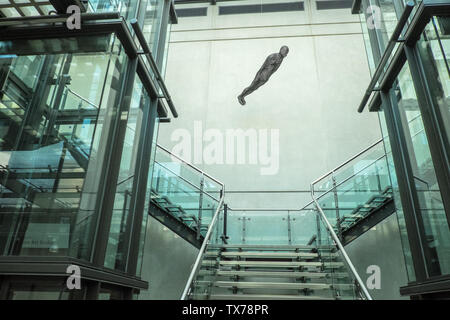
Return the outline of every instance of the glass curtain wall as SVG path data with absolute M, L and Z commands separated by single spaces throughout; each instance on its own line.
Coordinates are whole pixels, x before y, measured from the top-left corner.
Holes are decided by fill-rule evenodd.
M 117 78 L 126 62 L 125 55 L 117 41 L 106 52 L 38 55 L 13 57 L 10 63 L 8 75 L 0 94 L 0 166 L 1 183 L 0 206 L 0 250 L 2 255 L 63 256 L 69 255 L 89 259 L 93 223 L 96 216 L 94 207 L 98 183 L 98 170 L 102 163 L 104 148 L 100 142 L 114 119 L 115 97 L 119 89 L 112 79 Z
M 437 182 L 436 173 L 432 160 L 428 140 L 425 131 L 421 113 L 408 64 L 407 62 L 398 76 L 398 85 L 395 89 L 399 113 L 402 118 L 403 129 L 405 134 L 408 150 L 408 154 L 412 168 L 415 183 L 419 201 L 421 216 L 425 234 L 427 248 L 424 248 L 428 263 L 428 272 L 430 277 L 450 273 L 450 232 L 447 222 L 442 200 L 442 196 Z
M 401 2 L 394 0 L 363 0 L 361 7 L 362 11 L 360 18 L 365 36 L 366 50 L 370 64 L 373 59 L 373 67 L 371 67 L 372 74 L 377 67 L 380 61 L 389 40 L 396 26 L 399 14 L 403 11 Z M 378 113 L 385 151 L 386 152 L 389 174 L 392 185 L 392 189 L 396 210 L 396 214 L 400 232 L 407 272 L 410 281 L 415 281 L 415 276 L 411 252 L 409 245 L 404 213 L 403 211 L 397 177 L 394 165 L 394 161 L 384 112 L 383 105 Z M 379 16 L 379 20 L 369 20 L 371 18 L 375 19 Z M 397 51 L 394 48 L 393 52 Z
M 121 16 L 128 20 L 132 19 L 136 16 L 139 6 L 140 0 L 89 0 L 88 11 L 97 12 L 119 12 Z
M 133 183 L 135 179 L 136 160 L 139 143 L 139 140 L 143 138 L 140 134 L 144 119 L 143 118 L 144 108 L 149 108 L 150 99 L 142 85 L 141 81 L 137 79 L 134 85 L 132 99 L 128 116 L 120 166 L 119 174 L 114 201 L 114 205 L 108 244 L 105 262 L 105 266 L 114 269 L 125 271 L 127 255 L 127 241 L 130 234 L 131 221 L 130 212 L 131 197 L 133 193 Z M 127 116 L 123 115 L 124 119 Z
M 442 125 L 445 132 L 445 136 L 450 142 L 450 18 L 446 17 L 433 17 L 427 26 L 418 44 L 419 51 L 423 61 L 425 71 L 430 82 L 430 89 L 432 92 L 432 97 L 439 110 L 438 110 L 442 119 Z M 447 144 L 447 151 L 450 152 L 449 147 Z
M 438 183 L 439 173 L 435 169 L 430 144 L 421 114 L 427 109 L 422 104 L 427 102 L 418 99 L 419 94 L 423 95 L 423 89 L 416 94 L 420 87 L 419 79 L 412 78 L 407 61 L 394 83 L 392 91 L 393 107 L 398 109 L 399 119 L 404 136 L 415 187 L 415 191 L 418 201 L 418 223 L 423 230 L 417 231 L 423 239 L 422 244 L 426 262 L 427 276 L 432 277 L 449 274 L 449 263 L 450 251 L 447 245 L 450 241 L 450 234 L 443 202 L 445 196 Z M 450 86 L 450 70 L 449 66 L 450 44 L 450 36 L 449 18 L 441 17 L 433 17 L 426 27 L 415 49 L 421 59 L 420 63 L 423 67 L 423 76 L 427 83 L 430 94 L 431 103 L 436 106 L 436 119 L 442 135 L 442 144 L 444 152 L 449 152 L 449 146 L 450 106 L 449 102 Z M 361 19 L 370 66 L 372 58 L 376 67 L 379 62 L 397 22 L 398 17 L 402 14 L 404 1 L 363 0 L 361 8 Z M 401 232 L 409 280 L 412 282 L 416 280 L 406 231 L 405 221 L 395 169 L 393 163 L 393 155 L 391 150 L 383 104 L 379 115 L 389 166 L 397 212 L 398 221 Z M 377 17 L 376 13 L 380 14 L 378 24 L 375 28 L 370 28 L 368 19 L 373 15 Z M 421 1 L 415 1 L 416 7 L 411 16 L 410 21 L 416 12 L 418 5 Z M 391 58 L 400 46 L 398 42 L 391 55 Z M 381 10 L 376 12 L 370 9 Z M 375 68 L 371 67 L 372 73 Z

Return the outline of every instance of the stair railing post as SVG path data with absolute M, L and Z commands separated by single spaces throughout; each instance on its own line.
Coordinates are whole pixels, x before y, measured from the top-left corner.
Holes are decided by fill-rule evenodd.
M 311 183 L 311 196 L 314 203 L 327 229 L 335 243 L 337 247 L 340 251 L 351 272 L 358 283 L 367 300 L 372 300 L 372 298 L 355 268 L 338 236 L 335 232 L 333 227 L 328 220 L 319 203 L 315 197 L 314 192 L 314 183 Z
M 321 235 L 320 218 L 318 214 L 317 210 L 315 210 L 316 214 L 316 218 L 317 232 L 317 241 L 318 247 L 321 247 L 322 243 Z
M 227 244 L 227 240 L 229 237 L 227 235 L 227 221 L 228 205 L 226 204 L 224 204 L 223 225 L 223 233 L 221 239 L 223 244 Z
M 291 236 L 292 238 L 291 231 L 291 225 L 290 216 L 290 212 L 288 209 L 287 213 L 287 217 L 288 231 L 287 229 L 288 233 L 288 242 L 290 246 L 292 242 Z
M 335 206 L 336 214 L 336 224 L 339 238 L 342 240 L 342 235 L 341 222 L 340 218 L 339 207 L 337 191 L 337 186 L 336 179 L 334 175 L 334 172 L 332 172 L 331 175 L 332 176 L 333 190 Z
M 191 287 L 196 276 L 200 268 L 201 264 L 206 248 L 207 244 L 208 244 L 215 224 L 220 214 L 220 212 L 224 202 L 224 191 L 219 202 L 216 210 L 213 216 L 207 232 L 204 238 L 204 240 L 195 261 L 187 282 L 180 299 L 185 300 L 191 292 Z
M 197 236 L 197 240 L 199 240 L 201 235 L 200 230 L 201 232 L 202 220 L 202 211 L 203 199 L 204 181 L 204 174 L 202 171 L 201 181 L 200 181 L 199 200 L 199 204 L 198 221 Z

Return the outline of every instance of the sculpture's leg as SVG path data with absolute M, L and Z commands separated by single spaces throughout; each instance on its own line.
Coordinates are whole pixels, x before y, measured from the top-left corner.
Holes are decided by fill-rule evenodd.
M 244 97 L 252 93 L 265 83 L 267 81 L 254 81 L 250 86 L 244 89 L 242 93 L 238 96 L 238 100 L 241 105 L 245 105 L 246 103 Z
M 242 93 L 238 96 L 238 100 L 241 105 L 245 105 L 246 103 L 245 98 L 244 100 L 245 96 L 246 96 L 250 94 L 254 91 L 251 87 L 248 87 L 244 89 Z

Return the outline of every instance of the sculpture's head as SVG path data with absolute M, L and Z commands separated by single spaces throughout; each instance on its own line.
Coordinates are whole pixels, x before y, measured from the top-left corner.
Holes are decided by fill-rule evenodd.
M 289 48 L 286 46 L 282 46 L 279 53 L 284 57 L 286 57 L 289 51 Z

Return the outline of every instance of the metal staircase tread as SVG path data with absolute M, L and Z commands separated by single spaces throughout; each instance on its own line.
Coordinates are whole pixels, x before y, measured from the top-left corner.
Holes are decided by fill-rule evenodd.
M 211 248 L 236 249 L 243 249 L 266 250 L 272 250 L 283 251 L 294 250 L 292 251 L 299 250 L 310 250 L 317 249 L 317 247 L 315 246 L 299 245 L 263 245 L 243 244 L 230 244 L 226 245 L 210 245 Z
M 256 277 L 279 278 L 277 277 L 285 278 L 283 277 L 290 278 L 324 278 L 332 276 L 330 273 L 322 272 L 303 272 L 281 271 L 249 271 L 227 270 L 217 270 L 215 276 L 229 276 L 252 277 Z M 333 273 L 333 276 L 341 277 L 348 277 L 348 274 L 344 273 Z
M 219 255 L 223 257 L 239 257 L 262 258 L 308 258 L 312 259 L 314 258 L 318 258 L 319 255 L 317 253 L 303 252 L 250 252 L 246 251 L 238 252 L 239 251 L 229 252 L 223 251 L 215 253 L 211 252 L 208 252 L 204 255 L 209 256 L 217 256 Z
M 291 289 L 298 290 L 302 289 L 321 290 L 329 290 L 333 287 L 329 284 L 323 283 L 292 283 L 284 282 L 286 283 L 280 282 L 246 282 L 224 281 L 215 281 L 212 285 L 216 287 L 227 288 L 256 289 L 260 288 L 269 289 Z M 202 284 L 202 280 L 197 283 Z
M 334 298 L 328 297 L 315 296 L 295 295 L 281 295 L 259 294 L 215 294 L 208 296 L 207 295 L 195 294 L 194 297 L 197 296 L 202 297 L 207 297 L 211 300 L 334 300 Z
M 275 261 L 239 261 L 233 260 L 235 261 L 219 261 L 218 263 L 223 266 L 229 266 L 252 267 L 265 267 L 270 268 L 275 267 L 279 268 L 294 267 L 340 267 L 344 265 L 343 263 L 339 262 L 316 262 L 294 261 L 290 262 L 280 261 L 281 262 Z

